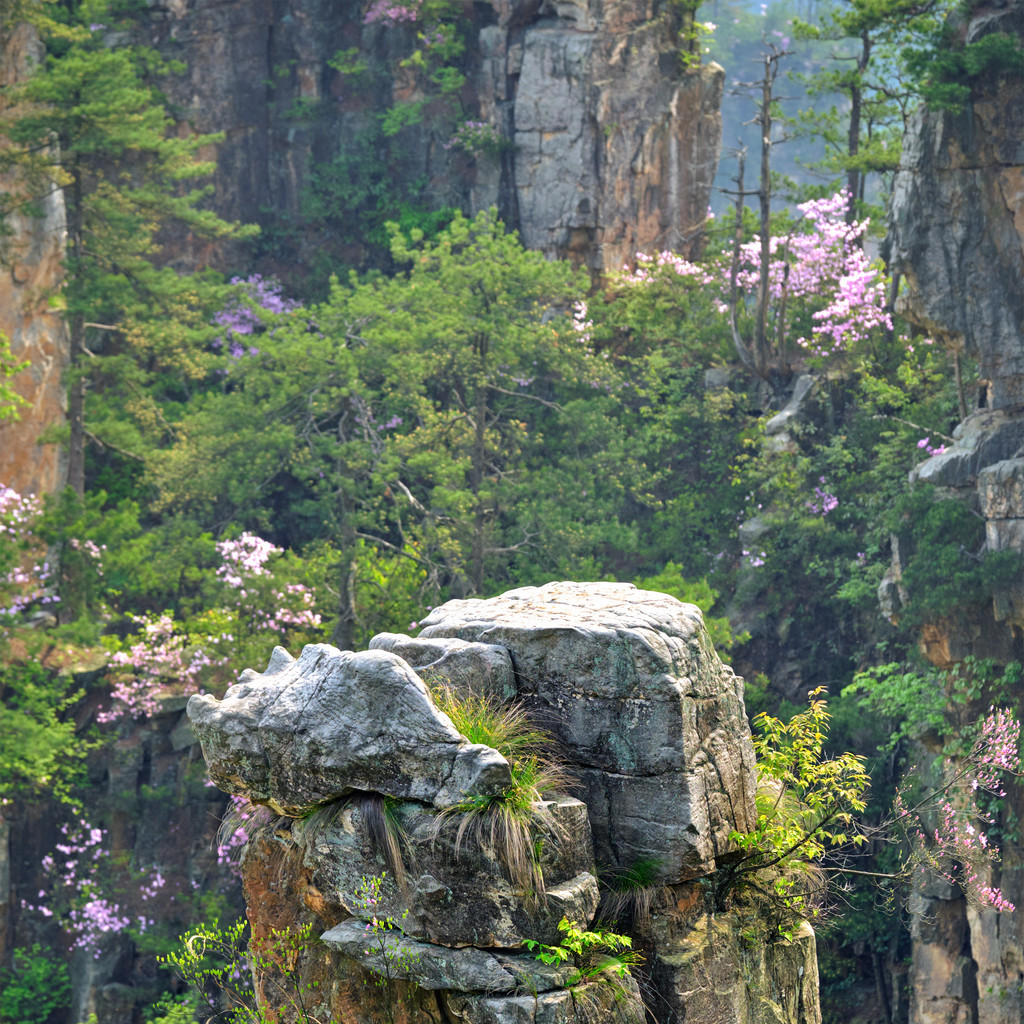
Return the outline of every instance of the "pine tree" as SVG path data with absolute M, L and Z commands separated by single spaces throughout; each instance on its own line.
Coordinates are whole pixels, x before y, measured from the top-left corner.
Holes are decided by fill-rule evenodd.
M 12 112 L 0 121 L 0 169 L 13 173 L 20 186 L 0 202 L 0 211 L 27 210 L 52 189 L 62 190 L 67 214 L 67 252 L 61 297 L 70 334 L 69 439 L 69 484 L 79 496 L 85 491 L 86 397 L 103 363 L 90 351 L 105 334 L 128 338 L 150 350 L 160 342 L 183 305 L 195 311 L 195 283 L 160 265 L 159 231 L 174 221 L 196 235 L 222 237 L 246 233 L 199 206 L 207 190 L 190 185 L 211 172 L 213 165 L 196 160 L 197 149 L 217 140 L 215 136 L 178 137 L 153 81 L 177 69 L 148 48 L 117 43 L 131 28 L 131 20 L 118 15 L 114 2 L 22 0 L 16 14 L 35 23 L 47 46 L 47 56 L 32 76 L 9 92 Z

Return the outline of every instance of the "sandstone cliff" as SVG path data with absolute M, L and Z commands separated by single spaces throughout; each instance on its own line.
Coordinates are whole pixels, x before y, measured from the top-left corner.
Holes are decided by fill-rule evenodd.
M 62 274 L 65 223 L 62 193 L 53 192 L 40 199 L 41 215 L 37 217 L 18 207 L 7 219 L 8 236 L 0 235 L 0 333 L 8 337 L 14 357 L 31 365 L 12 380 L 15 390 L 27 401 L 17 422 L 0 420 L 0 483 L 22 493 L 46 494 L 58 490 L 66 481 L 66 455 L 58 444 L 39 444 L 39 439 L 44 430 L 59 428 L 66 420 L 66 382 L 62 378 L 70 357 L 63 319 L 48 303 L 59 290 Z M 13 84 L 35 63 L 42 59 L 42 46 L 35 32 L 24 24 L 7 31 L 0 24 L 0 87 Z M 0 195 L 9 190 L 16 198 L 18 189 L 0 177 Z M 0 114 L 5 110 L 0 96 Z
M 296 660 L 278 648 L 265 673 L 245 672 L 223 698 L 193 696 L 188 710 L 217 785 L 284 813 L 253 831 L 241 862 L 249 917 L 257 944 L 283 929 L 312 928 L 313 940 L 296 954 L 300 977 L 321 1016 L 345 1024 L 415 1020 L 477 1024 L 621 1022 L 700 1020 L 752 1024 L 818 1024 L 819 1018 L 814 934 L 806 924 L 782 939 L 752 904 L 715 905 L 716 871 L 738 855 L 728 835 L 753 823 L 754 764 L 739 679 L 717 659 L 697 608 L 624 584 L 559 583 L 516 590 L 490 600 L 451 601 L 430 614 L 419 637 L 383 633 L 361 654 L 313 644 Z M 520 700 L 554 735 L 581 799 L 551 790 L 532 805 L 527 876 L 488 817 L 475 819 L 468 808 L 485 806 L 508 786 L 510 763 L 491 747 L 469 744 L 434 705 L 425 681 Z M 633 891 L 633 913 L 616 925 L 629 928 L 648 961 L 640 976 L 578 978 L 569 964 L 541 964 L 527 949 L 528 939 L 557 945 L 562 917 L 584 928 L 594 924 L 601 895 L 597 874 L 609 880 L 643 863 L 652 867 L 644 891 Z M 259 977 L 265 1002 L 278 1004 L 273 978 Z M 385 917 L 396 924 L 382 936 L 376 922 Z M 369 878 L 382 879 L 372 895 L 365 889 Z
M 968 406 L 974 408 L 954 432 L 955 443 L 917 468 L 912 477 L 936 485 L 936 497 L 965 500 L 985 518 L 987 548 L 1024 552 L 1024 277 L 1024 80 L 989 76 L 976 81 L 969 104 L 959 113 L 920 108 L 905 140 L 901 166 L 894 185 L 891 230 L 894 269 L 904 274 L 908 285 L 902 311 L 932 335 L 977 359 L 980 383 Z M 912 1023 L 945 1024 L 968 1020 L 988 1024 L 1024 1021 L 1024 915 L 972 910 L 951 886 L 928 882 L 913 899 Z M 1024 622 L 1024 584 L 1019 582 L 989 605 L 959 619 L 925 626 L 921 649 L 934 663 L 945 667 L 970 655 L 993 658 L 1002 663 L 1021 659 Z M 976 5 L 963 26 L 964 39 L 970 43 L 991 32 L 1008 32 L 1024 38 L 1024 2 L 1011 0 L 997 5 Z M 1018 841 L 1005 843 L 999 885 L 1018 909 L 1024 902 L 1024 858 Z M 880 592 L 888 612 L 898 614 L 901 552 L 895 550 L 893 570 Z M 1003 813 L 1006 821 L 1019 821 L 1024 802 L 1019 784 L 1011 790 Z

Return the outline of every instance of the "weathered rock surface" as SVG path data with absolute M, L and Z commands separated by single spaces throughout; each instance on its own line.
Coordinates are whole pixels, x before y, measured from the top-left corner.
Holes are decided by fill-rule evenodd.
M 1003 463 L 1001 489 L 1013 491 L 1011 478 L 1024 472 L 1024 398 L 1024 292 L 1019 285 L 1024 275 L 1024 84 L 1019 76 L 982 76 L 974 81 L 970 100 L 960 113 L 919 108 L 904 140 L 901 164 L 893 189 L 890 230 L 893 269 L 904 274 L 909 287 L 901 302 L 902 313 L 949 346 L 978 358 L 978 396 L 967 396 L 967 407 L 976 409 L 954 430 L 954 441 L 944 453 L 930 458 L 915 469 L 910 478 L 937 486 L 940 497 L 955 497 L 983 510 L 988 549 L 1024 552 L 1024 531 L 1019 518 L 990 503 L 994 495 L 985 475 L 996 463 Z M 939 631 L 954 627 L 948 645 L 929 640 L 925 648 L 941 657 L 943 648 L 1001 659 L 1006 651 L 1018 648 L 1024 621 L 1024 588 L 997 597 L 994 609 L 982 611 L 988 622 L 965 633 L 948 622 Z M 1024 0 L 1009 0 L 992 8 L 977 6 L 965 15 L 958 30 L 963 41 L 974 42 L 996 31 L 1024 37 Z M 898 616 L 899 558 L 895 551 L 893 568 L 880 593 L 883 603 Z
M 986 407 L 1009 410 L 1024 404 L 1024 292 L 1020 287 L 1024 269 L 1024 85 L 1017 77 L 982 82 L 961 114 L 920 107 L 904 140 L 900 169 L 894 182 L 890 213 L 893 267 L 905 275 L 909 288 L 902 302 L 902 312 L 933 334 L 978 356 Z M 970 21 L 965 29 L 968 42 L 1004 28 L 1018 34 L 1022 3 L 1012 0 Z
M 450 601 L 423 619 L 423 638 L 449 637 L 503 646 L 509 650 L 515 668 L 518 693 L 552 730 L 579 777 L 590 816 L 599 863 L 627 867 L 639 860 L 655 860 L 662 880 L 676 881 L 712 872 L 717 858 L 730 853 L 729 832 L 749 830 L 753 823 L 754 759 L 743 709 L 741 681 L 722 665 L 707 635 L 698 609 L 667 596 L 638 590 L 630 584 L 556 583 L 511 591 L 491 600 Z
M 683 934 L 659 944 L 652 968 L 660 994 L 679 1018 L 700 1021 L 735 1021 L 750 1024 L 821 1024 L 814 930 L 805 922 L 790 940 L 764 941 L 736 911 L 723 915 L 704 915 L 697 917 Z
M 937 485 L 937 497 L 965 501 L 985 518 L 987 549 L 1024 552 L 1021 496 L 1024 491 L 1024 155 L 1024 78 L 984 75 L 973 81 L 971 98 L 960 113 L 920 108 L 904 141 L 901 167 L 894 184 L 891 229 L 893 266 L 905 275 L 909 287 L 902 310 L 939 340 L 978 358 L 980 393 L 967 396 L 967 407 L 977 407 L 954 432 L 955 441 L 944 455 L 932 457 L 915 469 L 911 477 Z M 1024 1019 L 1024 915 L 975 910 L 958 894 L 933 883 L 916 892 L 912 901 L 911 1024 L 1017 1024 Z M 1024 624 L 1024 580 L 987 605 L 923 627 L 921 647 L 928 659 L 946 667 L 970 655 L 993 658 L 1002 664 L 1021 659 Z M 994 5 L 973 5 L 963 16 L 959 36 L 970 43 L 996 31 L 1024 39 L 1024 1 L 1008 0 Z M 1019 909 L 1024 899 L 1024 865 L 1019 844 L 1007 843 L 996 884 Z M 884 587 L 885 602 L 898 613 L 900 598 L 900 551 L 894 551 L 893 571 Z M 1003 812 L 1013 821 L 1024 811 L 1024 793 L 1014 784 Z
M 183 699 L 167 698 L 152 717 L 100 728 L 117 732 L 115 740 L 89 753 L 82 805 L 75 814 L 57 799 L 27 799 L 17 794 L 3 809 L 0 827 L 0 962 L 7 963 L 11 948 L 31 949 L 36 942 L 56 961 L 69 942 L 58 912 L 48 919 L 24 910 L 24 904 L 40 904 L 39 892 L 58 898 L 53 876 L 43 868 L 44 857 L 56 855 L 59 872 L 65 860 L 55 850 L 69 838 L 59 830 L 64 823 L 80 818 L 108 832 L 98 849 L 106 866 L 131 864 L 141 878 L 158 870 L 165 883 L 146 897 L 138 884 L 118 888 L 119 915 L 156 920 L 161 936 L 175 937 L 194 924 L 200 911 L 197 887 L 218 900 L 227 914 L 236 915 L 245 910 L 237 882 L 226 865 L 218 864 L 216 832 L 226 801 L 222 793 L 205 785 L 201 749 L 185 718 Z M 94 935 L 95 946 L 73 950 L 68 966 L 72 987 L 70 1008 L 53 1020 L 86 1021 L 92 1013 L 105 1024 L 135 1024 L 166 987 L 150 953 L 127 929 L 116 928 Z M 108 702 L 109 693 L 91 686 L 84 705 L 77 708 L 85 724 Z M 99 895 L 110 898 L 109 873 L 99 872 Z M 84 685 L 96 672 L 80 677 Z
M 434 810 L 413 802 L 391 803 L 388 812 L 399 829 L 407 879 L 404 886 L 398 884 L 367 821 L 367 812 L 357 800 L 333 814 L 330 809 L 291 830 L 302 851 L 310 879 L 323 899 L 364 920 L 390 915 L 407 935 L 450 946 L 519 948 L 527 938 L 556 944 L 560 941 L 557 926 L 563 915 L 583 928 L 592 920 L 599 899 L 586 806 L 576 799 L 562 798 L 543 805 L 547 826 L 542 819 L 532 827 L 532 841 L 541 845 L 545 892 L 542 898 L 530 899 L 510 874 L 500 852 L 491 845 L 486 827 L 481 834 L 471 829 L 461 841 L 457 835 L 461 814 L 440 822 Z M 385 875 L 377 904 L 370 907 L 358 893 L 366 878 Z
M 707 216 L 708 169 L 717 166 L 720 138 L 720 108 L 724 75 L 717 65 L 689 74 L 682 73 L 667 17 L 651 19 L 650 4 L 633 0 L 594 0 L 588 3 L 541 5 L 557 18 L 529 27 L 520 47 L 509 47 L 505 72 L 519 75 L 513 103 L 515 187 L 524 244 L 555 255 L 579 257 L 598 272 L 616 270 L 639 249 L 692 250 Z
M 264 674 L 246 670 L 220 701 L 209 695 L 193 695 L 187 710 L 202 744 L 212 780 L 221 788 L 267 805 L 278 813 L 297 816 L 354 791 L 370 791 L 402 799 L 415 799 L 441 807 L 454 805 L 473 794 L 496 794 L 510 783 L 508 764 L 494 749 L 468 743 L 433 705 L 422 682 L 404 661 L 384 651 L 342 652 L 328 645 L 308 645 L 297 660 L 277 647 Z
M 471 996 L 449 995 L 444 1002 L 453 1019 L 461 1024 L 585 1024 L 592 1021 L 600 1021 L 604 1024 L 642 1024 L 646 1020 L 644 1008 L 636 982 L 628 976 L 579 987 L 534 995 L 528 994 L 513 996 Z
M 404 634 L 383 633 L 373 637 L 368 644 L 370 650 L 386 650 L 403 659 L 428 681 L 447 682 L 456 687 L 508 700 L 516 696 L 515 674 L 508 650 L 498 645 L 474 643 L 450 638 L 412 638 Z
M 426 180 L 425 198 L 437 206 L 455 205 L 471 213 L 496 204 L 509 227 L 519 229 L 526 244 L 556 256 L 568 256 L 598 272 L 617 269 L 639 249 L 675 248 L 692 255 L 699 247 L 720 147 L 720 103 L 725 74 L 717 67 L 689 71 L 682 66 L 678 33 L 668 12 L 649 0 L 493 0 L 466 4 L 462 16 L 469 29 L 469 45 L 459 68 L 468 77 L 459 102 L 467 116 L 492 124 L 512 146 L 504 154 L 471 156 L 445 146 L 454 127 L 450 116 L 427 118 L 413 129 L 415 136 L 391 142 L 383 165 L 397 186 Z M 323 0 L 160 0 L 149 5 L 142 34 L 146 42 L 188 65 L 186 73 L 164 84 L 181 117 L 198 130 L 227 132 L 217 151 L 214 207 L 223 217 L 260 222 L 269 206 L 293 223 L 301 220 L 302 199 L 314 162 L 329 162 L 393 101 L 423 99 L 407 73 L 392 67 L 416 47 L 419 25 L 364 24 L 365 3 Z M 367 92 L 327 64 L 339 50 L 351 49 L 387 76 L 383 87 Z M 309 224 L 267 256 L 265 270 L 286 273 L 294 259 L 309 258 L 323 237 Z M 184 237 L 174 244 L 185 265 L 211 257 Z M 358 260 L 361 239 L 342 239 Z
M 301 800 L 323 796 L 343 759 L 325 766 L 321 750 L 363 749 L 353 732 L 405 728 L 390 735 L 393 749 L 415 746 L 401 773 L 426 753 L 418 734 L 393 707 L 395 690 L 420 716 L 429 698 L 415 671 L 394 652 L 406 653 L 427 676 L 443 664 L 469 690 L 502 694 L 526 703 L 557 736 L 584 781 L 585 801 L 553 794 L 534 804 L 528 826 L 533 860 L 517 870 L 500 830 L 492 831 L 488 812 L 466 818 L 467 806 L 441 809 L 423 796 L 395 799 L 368 777 L 347 796 L 303 816 L 265 821 L 249 839 L 241 864 L 254 942 L 268 942 L 282 929 L 309 926 L 323 941 L 295 954 L 298 981 L 312 994 L 312 1014 L 346 1024 L 432 1020 L 470 1024 L 637 1024 L 688 1018 L 732 1024 L 819 1024 L 813 937 L 808 929 L 791 942 L 776 942 L 752 909 L 711 915 L 704 907 L 715 886 L 705 878 L 652 887 L 659 894 L 645 923 L 634 920 L 634 942 L 646 959 L 644 999 L 634 978 L 612 970 L 581 976 L 587 962 L 544 965 L 524 948 L 528 939 L 557 946 L 563 916 L 583 928 L 630 926 L 595 921 L 599 903 L 592 832 L 604 842 L 608 865 L 632 866 L 640 853 L 660 860 L 663 875 L 713 872 L 717 858 L 730 852 L 721 830 L 750 827 L 753 758 L 738 679 L 716 658 L 696 608 L 628 585 L 567 583 L 513 591 L 489 601 L 455 601 L 435 611 L 419 639 L 385 633 L 362 656 L 311 646 L 297 662 L 278 651 L 264 676 L 247 672 L 222 702 L 192 698 L 189 706 L 218 782 L 233 792 L 248 786 L 264 800 L 287 769 L 265 765 L 290 750 L 304 760 Z M 259 995 L 268 1008 L 281 1007 L 281 988 L 261 977 Z M 299 737 L 290 745 L 282 738 L 289 728 Z M 543 888 L 532 882 L 536 868 L 543 872 Z M 203 721 L 220 716 L 214 732 Z
M 37 201 L 39 217 L 14 212 L 4 222 L 10 234 L 0 240 L 0 334 L 7 335 L 15 359 L 31 364 L 10 381 L 14 389 L 28 404 L 19 408 L 19 421 L 0 420 L 0 483 L 22 493 L 54 493 L 66 484 L 66 454 L 59 444 L 40 444 L 42 432 L 62 426 L 66 417 L 66 387 L 63 376 L 69 362 L 69 344 L 62 317 L 47 302 L 58 290 L 63 277 L 65 214 L 62 193 L 53 190 Z M 43 48 L 34 29 L 24 24 L 0 35 L 0 88 L 15 84 L 30 65 L 43 59 Z M 0 178 L 0 192 L 20 192 L 13 178 Z M 0 93 L 0 114 L 7 107 Z
M 388 932 L 377 942 L 374 936 L 368 936 L 366 924 L 362 920 L 350 919 L 324 933 L 320 938 L 326 945 L 361 963 L 376 974 L 385 975 L 390 970 L 393 976 L 413 981 L 421 988 L 486 993 L 508 993 L 524 990 L 543 992 L 565 987 L 575 971 L 564 965 L 546 965 L 527 953 L 516 956 L 472 947 L 453 948 L 413 939 L 396 928 Z

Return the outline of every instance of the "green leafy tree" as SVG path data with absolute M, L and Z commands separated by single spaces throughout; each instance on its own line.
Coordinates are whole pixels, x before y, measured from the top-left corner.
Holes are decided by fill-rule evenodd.
M 719 901 L 739 882 L 766 883 L 761 890 L 786 911 L 801 917 L 810 907 L 815 885 L 804 885 L 810 864 L 821 859 L 829 849 L 866 841 L 853 816 L 866 810 L 864 794 L 870 782 L 863 757 L 847 752 L 830 758 L 824 754 L 830 716 L 821 689 L 812 692 L 809 708 L 793 716 L 788 723 L 765 713 L 756 716 L 754 744 L 758 767 L 757 819 L 754 830 L 730 835 L 745 854 L 737 863 L 726 868 L 717 890 Z
M 610 404 L 607 361 L 597 357 L 572 307 L 583 288 L 582 278 L 568 266 L 526 251 L 490 211 L 469 220 L 460 215 L 434 240 L 393 231 L 393 257 L 409 269 L 393 278 L 335 283 L 325 303 L 268 318 L 256 354 L 220 358 L 226 387 L 204 389 L 178 414 L 170 444 L 152 454 L 149 478 L 159 490 L 159 507 L 196 516 L 209 525 L 240 520 L 258 528 L 268 504 L 278 504 L 275 539 L 310 550 L 321 563 L 336 559 L 337 643 L 349 647 L 364 625 L 360 607 L 377 604 L 381 581 L 372 579 L 371 567 L 380 555 L 409 562 L 415 571 L 403 574 L 393 560 L 395 579 L 421 592 L 420 607 L 445 592 L 463 595 L 502 585 L 520 555 L 542 558 L 549 532 L 566 526 L 567 509 L 553 527 L 545 518 L 552 456 L 570 458 L 574 417 L 587 414 L 588 402 Z M 583 529 L 605 529 L 592 518 Z

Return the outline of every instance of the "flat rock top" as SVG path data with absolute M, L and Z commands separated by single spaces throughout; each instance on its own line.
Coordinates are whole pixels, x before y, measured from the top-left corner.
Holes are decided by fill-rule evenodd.
M 672 637 L 690 641 L 699 634 L 702 621 L 699 609 L 667 595 L 638 589 L 633 584 L 600 582 L 595 583 L 555 582 L 539 587 L 522 587 L 489 599 L 452 600 L 433 610 L 421 623 L 421 637 L 445 636 L 455 629 L 514 628 L 518 630 L 581 630 L 598 632 L 611 631 L 653 630 Z

